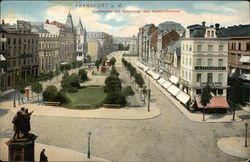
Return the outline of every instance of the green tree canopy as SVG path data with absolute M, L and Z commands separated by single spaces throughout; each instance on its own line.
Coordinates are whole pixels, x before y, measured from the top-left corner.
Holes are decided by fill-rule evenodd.
M 115 76 L 118 77 L 119 75 L 119 74 L 116 69 L 115 67 L 112 67 L 110 74 L 111 76 Z
M 131 86 L 128 86 L 123 89 L 123 93 L 125 97 L 132 96 L 135 94 Z
M 124 94 L 120 92 L 112 92 L 111 94 L 110 92 L 104 100 L 104 103 L 107 104 L 119 104 L 123 106 L 126 104 L 126 100 Z
M 56 101 L 57 99 L 57 97 L 58 91 L 56 87 L 52 85 L 51 85 L 49 86 L 48 86 L 42 94 L 43 96 L 44 101 Z
M 115 65 L 116 61 L 115 57 L 113 57 L 110 59 L 110 63 L 113 67 Z
M 202 89 L 202 93 L 200 99 L 201 106 L 202 104 L 204 108 L 205 107 L 206 107 L 207 104 L 211 102 L 210 101 L 212 98 L 211 91 L 211 87 L 210 89 L 209 85 L 208 85 Z
M 88 80 L 87 71 L 84 69 L 80 69 L 82 70 L 79 70 L 78 74 L 79 78 L 81 81 L 85 81 Z
M 36 93 L 38 94 L 41 93 L 43 89 L 42 84 L 41 84 L 38 82 L 34 82 L 31 86 L 31 90 Z
M 104 92 L 106 93 L 110 93 L 118 91 L 121 91 L 122 88 L 120 79 L 118 77 L 114 76 L 110 76 L 105 79 L 105 83 Z
M 145 83 L 143 77 L 142 78 L 141 73 L 136 73 L 135 76 L 135 82 L 140 86 L 138 87 L 143 88 L 143 86 Z

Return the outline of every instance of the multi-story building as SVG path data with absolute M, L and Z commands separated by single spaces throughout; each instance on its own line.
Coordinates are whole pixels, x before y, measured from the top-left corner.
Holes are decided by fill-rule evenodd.
M 202 25 L 194 25 L 188 26 L 183 35 L 181 39 L 181 74 L 180 72 L 181 80 L 181 87 L 184 91 L 190 95 L 192 100 L 194 100 L 196 96 L 200 95 L 203 87 L 209 84 L 212 89 L 214 95 L 226 96 L 228 87 L 227 83 L 227 79 L 228 73 L 227 74 L 228 60 L 227 54 L 228 50 L 228 42 L 226 38 L 218 37 L 216 33 L 216 29 L 212 26 L 208 27 L 205 26 L 205 22 L 203 22 Z
M 96 43 L 92 43 L 91 47 L 89 46 L 91 48 L 88 48 L 88 53 L 92 53 L 91 54 L 95 53 L 98 55 L 93 57 L 95 58 L 99 58 L 107 56 L 109 54 L 114 51 L 114 49 L 113 36 L 108 34 L 104 32 L 87 32 L 87 43 L 94 42 Z M 97 51 L 97 53 L 92 51 L 91 50 Z
M 76 47 L 77 61 L 84 61 L 85 56 L 86 57 L 88 50 L 87 37 L 87 33 L 86 28 L 83 24 L 79 18 L 78 26 L 77 24 L 76 31 Z
M 129 53 L 132 54 L 138 54 L 138 38 L 134 35 L 133 35 L 130 41 L 129 46 Z
M 18 20 L 16 25 L 4 24 L 2 24 L 4 29 L 7 31 L 6 38 L 7 38 L 6 53 L 5 58 L 6 56 L 6 71 L 5 78 L 2 84 L 3 85 L 3 89 L 8 89 L 12 87 L 16 79 L 22 79 L 26 80 L 29 74 L 34 76 L 39 74 L 38 73 L 39 64 L 38 59 L 39 59 L 38 52 L 38 40 L 39 38 L 37 33 L 35 33 L 31 32 L 31 26 L 30 22 Z
M 54 71 L 59 68 L 59 62 L 58 58 L 59 50 L 59 35 L 50 33 L 48 30 L 44 29 L 40 29 L 38 30 L 39 36 L 39 47 L 38 51 L 39 55 L 39 68 L 40 72 L 47 73 L 51 71 L 55 72 Z
M 217 31 L 220 36 L 224 37 L 229 39 L 228 44 L 228 66 L 230 74 L 229 77 L 230 84 L 235 81 L 235 78 L 239 78 L 239 79 L 241 83 L 243 92 L 239 95 L 241 99 L 241 103 L 244 105 L 250 105 L 250 25 L 245 25 L 231 26 L 227 28 L 219 28 L 219 24 L 216 24 Z
M 117 44 L 121 43 L 122 44 L 126 47 L 127 46 L 130 44 L 131 38 L 132 37 L 114 37 L 113 40 L 114 38 L 114 43 Z
M 6 63 L 6 39 L 7 31 L 2 28 L 2 24 L 0 27 L 0 93 L 2 92 L 5 86 L 5 79 Z

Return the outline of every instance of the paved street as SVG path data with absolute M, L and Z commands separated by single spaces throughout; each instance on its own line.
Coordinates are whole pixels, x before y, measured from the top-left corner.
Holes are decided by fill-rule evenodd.
M 162 94 L 160 90 L 152 84 L 151 86 L 152 94 L 152 101 L 161 109 L 161 115 L 155 118 L 147 120 L 123 120 L 93 119 L 65 117 L 32 116 L 31 121 L 32 132 L 38 135 L 37 142 L 66 148 L 85 153 L 87 152 L 87 133 L 89 130 L 92 132 L 91 145 L 92 152 L 95 156 L 106 159 L 116 161 L 205 161 L 209 162 L 213 161 L 229 161 L 234 162 L 243 160 L 226 154 L 219 150 L 216 144 L 218 140 L 225 137 L 236 136 L 244 137 L 244 125 L 245 121 L 236 123 L 201 123 L 193 122 L 186 118 L 172 102 Z M 9 137 L 13 134 L 11 121 L 14 115 L 11 111 L 3 112 L 5 110 L 0 110 L 0 137 Z M 239 116 L 249 121 L 249 113 L 241 111 L 236 111 Z

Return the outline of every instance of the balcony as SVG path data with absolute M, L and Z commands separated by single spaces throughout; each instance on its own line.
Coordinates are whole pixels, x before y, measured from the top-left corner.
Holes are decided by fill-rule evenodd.
M 226 67 L 214 66 L 195 66 L 195 70 L 226 70 Z

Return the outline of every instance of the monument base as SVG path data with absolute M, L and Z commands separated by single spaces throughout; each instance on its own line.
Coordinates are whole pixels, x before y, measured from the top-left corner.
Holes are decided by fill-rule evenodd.
M 31 133 L 30 132 L 26 137 L 23 137 L 14 139 L 13 137 L 7 142 L 6 143 L 8 146 L 9 150 L 8 161 L 35 161 L 34 158 L 34 148 L 35 138 L 36 140 L 37 136 Z

